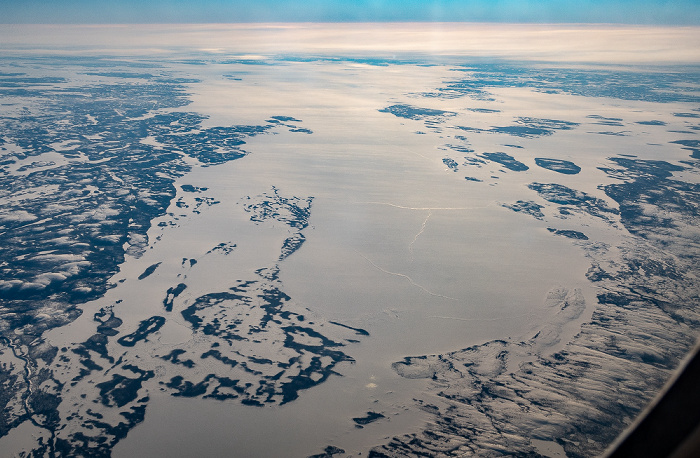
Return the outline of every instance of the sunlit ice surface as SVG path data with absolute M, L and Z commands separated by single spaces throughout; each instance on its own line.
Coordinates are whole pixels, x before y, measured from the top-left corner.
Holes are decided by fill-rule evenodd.
M 663 385 L 697 337 L 700 84 L 698 28 L 403 23 L 399 24 L 305 24 L 69 26 L 2 26 L 0 173 L 2 352 L 3 411 L 0 448 L 8 453 L 134 456 L 324 456 L 497 455 L 593 456 L 605 449 Z

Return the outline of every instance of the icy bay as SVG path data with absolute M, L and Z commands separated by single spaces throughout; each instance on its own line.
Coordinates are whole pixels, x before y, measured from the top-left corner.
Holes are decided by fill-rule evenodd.
M 643 53 L 649 30 L 622 28 L 552 30 L 524 27 L 465 25 L 322 26 L 222 26 L 133 26 L 100 32 L 80 27 L 38 27 L 33 34 L 5 40 L 0 63 L 1 269 L 0 287 L 2 415 L 0 422 L 0 448 L 10 454 L 268 456 L 527 454 L 590 456 L 601 452 L 652 398 L 697 339 L 698 293 L 700 74 L 694 44 L 699 31 L 654 29 L 659 44 L 685 38 L 673 55 Z M 579 34 L 583 46 L 572 51 L 540 44 L 542 33 Z M 605 35 L 632 38 L 612 56 L 598 39 Z M 397 37 L 409 33 L 417 39 L 400 45 Z M 472 43 L 477 34 L 488 47 L 477 50 Z M 96 35 L 88 47 L 80 33 Z

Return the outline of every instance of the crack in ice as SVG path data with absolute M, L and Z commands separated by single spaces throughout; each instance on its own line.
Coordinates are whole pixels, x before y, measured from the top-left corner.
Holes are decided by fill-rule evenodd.
M 431 291 L 421 285 L 416 283 L 412 278 L 405 274 L 390 271 L 383 268 L 379 266 L 360 252 L 356 250 L 355 251 L 374 267 L 382 272 L 387 274 L 404 278 L 409 281 L 410 284 L 420 289 L 429 295 L 455 301 L 459 301 L 459 299 L 437 293 Z
M 389 202 L 369 201 L 362 202 L 355 202 L 358 204 L 383 205 L 401 209 L 414 210 L 430 210 L 428 211 L 437 210 L 469 210 L 486 208 L 491 205 L 486 206 L 466 207 L 412 207 L 395 204 Z
M 427 318 L 445 319 L 463 321 L 497 321 L 510 319 L 514 319 L 527 318 L 535 315 L 532 313 L 522 315 L 492 318 L 465 318 L 449 316 L 433 315 Z
M 419 236 L 425 231 L 427 223 L 432 214 L 432 210 L 428 210 L 428 213 L 422 224 L 422 225 L 419 231 L 414 237 L 412 241 L 410 242 L 409 247 L 409 251 L 411 254 L 411 259 L 413 262 L 413 247 Z

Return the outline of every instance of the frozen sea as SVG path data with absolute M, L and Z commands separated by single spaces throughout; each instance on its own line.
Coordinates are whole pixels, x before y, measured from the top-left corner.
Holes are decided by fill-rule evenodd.
M 0 26 L 0 242 L 0 403 L 0 451 L 7 456 L 497 456 L 505 455 L 582 456 L 599 455 L 651 400 L 695 343 L 698 333 L 700 230 L 700 30 L 693 28 L 447 24 L 260 24 L 179 26 Z

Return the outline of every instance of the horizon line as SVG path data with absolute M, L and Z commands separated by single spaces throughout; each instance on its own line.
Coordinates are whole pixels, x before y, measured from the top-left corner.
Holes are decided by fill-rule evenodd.
M 257 21 L 205 22 L 201 21 L 191 22 L 5 22 L 0 22 L 0 26 L 82 26 L 93 27 L 97 26 L 114 27 L 123 27 L 145 25 L 261 25 L 281 25 L 326 24 L 339 25 L 346 24 L 350 25 L 361 24 L 441 24 L 460 25 L 464 24 L 479 25 L 521 25 L 544 26 L 591 26 L 634 27 L 657 28 L 661 27 L 684 28 L 700 28 L 700 24 L 676 24 L 609 22 L 549 22 L 527 21 L 436 21 L 402 20 L 380 21 L 329 21 Z

